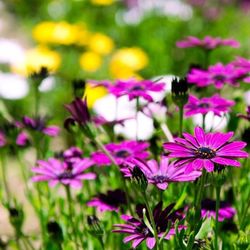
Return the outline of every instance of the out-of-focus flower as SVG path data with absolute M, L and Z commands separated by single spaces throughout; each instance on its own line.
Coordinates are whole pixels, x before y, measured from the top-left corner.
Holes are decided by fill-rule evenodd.
M 57 136 L 59 133 L 60 132 L 60 128 L 58 126 L 50 125 L 52 126 L 47 126 L 46 123 L 47 122 L 45 118 L 39 117 L 33 119 L 27 116 L 24 116 L 22 120 L 22 126 L 25 128 L 35 131 L 41 132 L 46 135 L 53 137 Z
M 14 65 L 12 65 L 12 69 L 13 71 L 22 75 L 28 76 L 34 72 L 38 72 L 42 67 L 46 67 L 49 71 L 56 71 L 59 67 L 61 63 L 61 58 L 59 54 L 55 51 L 50 50 L 46 47 L 40 46 L 27 51 L 25 57 L 24 61 L 22 63 L 18 63 Z
M 195 114 L 202 114 L 204 115 L 211 111 L 216 115 L 219 116 L 230 111 L 230 107 L 231 107 L 236 103 L 233 101 L 222 98 L 219 94 L 216 94 L 211 97 L 206 97 L 199 99 L 191 94 L 189 97 L 188 103 L 184 106 L 186 116 L 191 116 Z
M 239 82 L 242 81 L 248 82 L 246 78 L 248 71 L 247 69 L 243 68 L 238 68 L 231 64 L 226 65 L 220 64 L 222 63 L 217 63 L 217 64 L 209 67 L 208 70 L 194 69 L 192 69 L 190 73 L 188 75 L 188 82 L 196 84 L 199 87 L 205 87 L 209 85 L 214 85 L 216 89 L 220 89 L 226 84 L 228 84 L 234 86 L 239 86 Z
M 84 97 L 86 97 L 87 101 L 87 104 L 89 108 L 93 108 L 94 105 L 96 101 L 106 95 L 107 95 L 107 90 L 104 86 L 100 85 L 90 84 L 92 83 L 87 83 L 85 90 Z
M 201 202 L 201 216 L 204 217 L 208 218 L 213 217 L 215 220 L 216 216 L 216 201 L 210 199 L 206 199 Z M 218 215 L 218 221 L 222 221 L 225 219 L 230 219 L 236 214 L 236 210 L 227 202 L 224 201 L 220 201 L 220 205 Z
M 214 164 L 217 164 L 225 166 L 229 166 L 240 167 L 240 162 L 235 159 L 240 158 L 247 158 L 249 154 L 241 150 L 246 146 L 246 143 L 241 141 L 235 141 L 231 142 L 229 141 L 232 137 L 234 133 L 230 132 L 224 134 L 219 132 L 213 133 L 204 133 L 203 129 L 199 127 L 195 127 L 195 137 L 188 133 L 183 133 L 184 138 L 175 138 L 175 142 L 170 142 L 164 143 L 164 148 L 170 152 L 168 157 L 173 158 L 178 158 L 175 166 L 187 166 L 186 172 L 196 170 L 200 170 L 204 168 L 209 172 L 212 172 L 214 169 Z
M 250 106 L 248 106 L 246 110 L 246 114 L 245 115 L 243 114 L 238 114 L 238 117 L 245 119 L 249 121 L 250 121 Z
M 181 48 L 200 47 L 204 49 L 211 50 L 216 48 L 220 46 L 229 46 L 234 48 L 238 48 L 240 46 L 239 42 L 233 39 L 224 39 L 217 37 L 206 36 L 204 39 L 200 39 L 192 36 L 188 36 L 185 40 L 179 41 L 176 44 L 177 47 Z
M 245 68 L 249 70 L 250 70 L 250 60 L 244 59 L 246 58 L 240 57 L 239 56 L 235 58 L 237 59 L 231 63 L 233 64 L 233 65 L 237 67 L 240 67 Z
M 146 67 L 148 63 L 149 60 L 145 52 L 141 49 L 136 47 L 131 47 L 133 48 L 122 48 L 116 51 L 113 55 L 110 64 L 110 69 L 111 75 L 115 78 L 126 79 L 137 75 L 136 72 Z
M 82 54 L 80 58 L 80 65 L 82 69 L 88 72 L 94 72 L 98 70 L 101 67 L 102 63 L 102 57 L 98 54 L 94 52 L 90 51 L 87 51 Z
M 91 3 L 95 5 L 104 5 L 105 6 L 113 4 L 115 1 L 116 0 L 91 0 Z
M 143 172 L 148 180 L 148 182 L 153 184 L 157 186 L 158 188 L 163 190 L 167 189 L 169 183 L 176 182 L 187 182 L 196 180 L 197 178 L 201 176 L 201 171 L 193 171 L 189 173 L 186 173 L 186 167 L 175 167 L 174 163 L 170 163 L 168 158 L 163 156 L 159 164 L 156 160 L 150 160 L 146 162 L 138 159 L 132 159 L 122 165 L 121 170 L 125 177 L 131 177 L 131 170 L 134 166 L 138 166 Z
M 16 74 L 6 73 L 0 73 L 0 97 L 6 99 L 19 99 L 23 98 L 28 94 L 29 90 L 28 82 L 26 81 L 24 77 L 21 76 Z
M 123 242 L 126 243 L 132 241 L 132 247 L 135 248 L 145 240 L 146 244 L 149 249 L 153 249 L 156 243 L 152 230 L 152 224 L 150 229 L 145 223 L 143 217 L 144 211 L 146 211 L 146 216 L 149 222 L 150 221 L 147 209 L 144 205 L 138 205 L 136 210 L 138 218 L 135 218 L 131 216 L 125 215 L 120 216 L 127 224 L 115 224 L 114 226 L 116 229 L 112 232 L 119 233 L 125 233 L 129 235 L 124 238 Z M 156 225 L 158 236 L 160 238 L 164 236 L 164 239 L 169 240 L 171 236 L 175 235 L 175 224 L 174 226 L 176 220 L 182 220 L 185 216 L 179 211 L 181 210 L 172 211 L 174 204 L 170 205 L 164 209 L 162 207 L 162 202 L 159 202 L 157 206 L 153 209 L 153 218 Z M 186 227 L 183 226 L 178 226 L 178 231 Z M 171 226 L 169 231 L 165 234 L 169 224 Z
M 82 150 L 79 148 L 74 146 L 72 147 L 71 147 L 63 152 L 63 159 L 67 162 L 74 162 L 81 159 L 83 154 Z
M 115 189 L 117 190 L 109 190 L 106 195 L 102 193 L 95 197 L 86 204 L 91 207 L 96 207 L 100 212 L 107 211 L 114 211 L 118 212 L 119 208 L 124 205 L 126 205 L 126 199 L 125 192 L 120 189 Z
M 36 182 L 47 181 L 51 187 L 55 186 L 56 184 L 61 183 L 65 185 L 68 185 L 74 188 L 82 188 L 82 180 L 92 180 L 96 178 L 96 174 L 91 172 L 85 173 L 83 172 L 91 167 L 93 163 L 90 159 L 84 158 L 80 160 L 71 163 L 67 162 L 63 162 L 53 158 L 50 158 L 48 161 L 42 160 L 37 161 L 38 166 L 31 169 L 36 175 L 32 177 L 32 181 Z
M 114 43 L 112 39 L 106 35 L 101 33 L 94 33 L 96 34 L 92 34 L 90 38 L 89 37 L 88 45 L 87 45 L 89 50 L 101 55 L 106 55 L 111 53 L 114 47 Z
M 121 164 L 132 158 L 136 158 L 143 159 L 147 158 L 150 154 L 146 151 L 149 146 L 150 145 L 146 142 L 128 141 L 124 141 L 120 143 L 112 143 L 105 145 L 106 150 L 108 151 L 115 160 L 117 164 Z M 100 166 L 109 165 L 111 164 L 111 161 L 107 155 L 103 153 L 98 151 L 91 154 L 91 156 L 93 160 L 96 164 Z
M 128 80 L 119 80 L 112 85 L 109 86 L 109 92 L 116 96 L 117 98 L 122 96 L 127 95 L 130 101 L 136 98 L 142 97 L 144 99 L 150 102 L 154 101 L 150 94 L 152 92 L 160 92 L 164 90 L 165 84 L 160 82 L 153 82 L 149 80 L 144 80 L 138 81 L 134 79 L 130 79 Z
M 174 102 L 179 108 L 183 108 L 183 106 L 187 103 L 188 99 L 188 86 L 187 79 L 185 78 L 178 78 L 180 79 L 174 78 L 171 83 L 171 87 L 172 99 Z
M 43 44 L 50 43 L 55 44 L 70 45 L 76 43 L 78 39 L 80 30 L 78 26 L 76 25 L 70 24 L 64 21 L 60 22 L 55 22 L 48 21 L 40 23 L 38 25 L 34 27 L 33 32 L 33 38 L 38 42 Z

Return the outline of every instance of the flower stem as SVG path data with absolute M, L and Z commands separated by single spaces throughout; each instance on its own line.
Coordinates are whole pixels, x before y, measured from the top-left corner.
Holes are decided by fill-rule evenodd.
M 205 121 L 206 115 L 204 113 L 202 116 L 202 129 L 205 130 Z
M 184 107 L 185 106 L 181 105 L 179 107 L 179 137 L 182 137 L 183 127 L 183 111 Z
M 218 239 L 219 223 L 218 218 L 219 214 L 220 198 L 221 185 L 219 184 L 217 184 L 216 187 L 216 214 L 215 229 L 215 233 L 214 244 L 215 250 L 216 250 L 220 249 L 218 247 Z
M 137 97 L 136 100 L 136 140 L 138 140 L 139 125 L 139 121 L 138 117 L 139 113 L 139 97 Z
M 73 205 L 72 207 L 73 202 L 71 194 L 71 191 L 69 185 L 65 185 L 66 194 L 67 198 L 68 206 L 68 213 L 70 214 L 68 214 L 70 221 L 70 225 L 67 225 L 72 227 L 72 231 L 75 239 L 75 243 L 76 249 L 80 249 L 78 247 L 77 237 L 77 233 L 74 226 L 75 224 L 73 218 Z
M 143 193 L 142 191 L 143 195 L 144 201 L 146 205 L 147 210 L 149 214 L 150 219 L 149 217 L 154 233 L 154 237 L 156 242 L 156 250 L 158 249 L 159 243 L 158 235 L 156 225 L 154 219 L 152 210 L 150 206 L 149 205 L 147 197 L 145 190 Z
M 5 156 L 3 152 L 0 158 L 1 158 L 1 164 L 0 164 L 1 166 L 2 178 L 4 189 L 5 189 L 6 197 L 8 204 L 10 203 L 10 199 L 11 199 L 9 187 L 7 182 L 6 171 L 5 166 L 6 162 L 5 161 Z

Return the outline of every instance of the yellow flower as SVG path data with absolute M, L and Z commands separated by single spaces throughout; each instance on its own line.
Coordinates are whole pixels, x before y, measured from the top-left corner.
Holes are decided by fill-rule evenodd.
M 76 24 L 75 26 L 77 29 L 78 30 L 77 39 L 76 43 L 79 45 L 83 46 L 87 45 L 91 36 L 91 34 L 87 28 L 85 24 Z
M 93 86 L 93 84 L 89 83 L 87 83 L 86 85 L 85 94 L 84 92 L 84 97 L 87 97 L 87 104 L 89 108 L 92 108 L 94 104 L 96 101 L 97 100 L 101 98 L 107 94 L 107 89 L 105 87 L 101 86 Z
M 141 49 L 136 47 L 131 47 L 133 48 L 124 48 L 117 50 L 115 54 L 113 56 L 110 63 L 110 71 L 112 76 L 116 78 L 128 78 L 136 76 L 137 74 L 136 72 L 144 68 L 148 63 L 148 58 L 145 52 Z
M 37 41 L 41 43 L 48 43 L 59 44 L 68 45 L 76 43 L 78 39 L 79 31 L 78 27 L 76 25 L 72 25 L 66 22 L 62 21 L 63 22 L 43 22 L 37 25 L 33 30 L 33 38 Z
M 14 72 L 27 76 L 34 72 L 35 72 L 39 71 L 41 67 L 47 67 L 49 71 L 56 71 L 59 67 L 61 62 L 61 58 L 59 54 L 57 52 L 50 50 L 45 47 L 41 46 L 28 50 L 26 54 L 24 62 L 21 63 L 13 66 L 12 68 Z
M 91 3 L 97 5 L 110 5 L 114 3 L 114 0 L 91 0 Z
M 111 53 L 112 49 L 113 51 L 114 45 L 113 40 L 109 37 L 101 33 L 94 33 L 90 38 L 88 44 L 89 49 L 94 52 L 98 53 L 102 55 L 106 55 L 110 53 Z
M 80 65 L 83 70 L 90 72 L 94 72 L 98 70 L 101 66 L 102 62 L 102 60 L 101 56 L 93 52 L 89 51 L 84 53 L 83 53 L 80 58 Z

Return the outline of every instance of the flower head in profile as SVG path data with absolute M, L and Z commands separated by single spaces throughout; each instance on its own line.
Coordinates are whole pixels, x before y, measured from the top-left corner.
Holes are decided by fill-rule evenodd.
M 250 106 L 248 106 L 246 110 L 246 114 L 238 114 L 238 117 L 242 118 L 248 121 L 250 121 Z
M 143 217 L 144 212 L 149 222 L 149 216 L 145 205 L 138 205 L 136 209 L 138 219 L 131 216 L 126 215 L 122 215 L 122 219 L 127 223 L 125 224 L 114 224 L 115 230 L 112 232 L 119 233 L 123 233 L 128 234 L 123 241 L 125 243 L 132 241 L 132 247 L 135 248 L 141 244 L 145 239 L 146 244 L 149 249 L 154 249 L 156 242 L 152 230 L 152 225 L 150 229 L 145 223 Z M 175 204 L 170 205 L 164 209 L 162 208 L 163 204 L 162 202 L 159 202 L 157 206 L 153 209 L 153 217 L 155 222 L 158 235 L 159 238 L 164 237 L 165 240 L 169 240 L 171 236 L 175 235 L 175 230 L 174 225 L 176 220 L 181 220 L 185 217 L 181 209 L 172 212 L 172 210 Z M 165 235 L 165 233 L 170 222 L 170 230 Z M 186 227 L 183 226 L 179 226 L 178 229 L 180 230 Z
M 39 117 L 35 118 L 34 119 L 27 116 L 24 116 L 22 120 L 22 126 L 27 129 L 34 131 L 42 132 L 44 134 L 49 136 L 54 137 L 58 135 L 60 131 L 59 127 L 53 125 L 49 126 L 47 126 L 46 122 L 47 124 L 46 118 Z
M 215 37 L 207 36 L 202 39 L 197 38 L 192 36 L 188 36 L 187 38 L 181 41 L 178 41 L 176 44 L 177 47 L 182 48 L 199 47 L 207 50 L 211 50 L 221 46 L 229 46 L 234 48 L 238 48 L 240 46 L 239 42 L 233 39 L 224 39 L 217 37 Z
M 146 142 L 128 141 L 122 141 L 124 142 L 116 143 L 111 143 L 104 146 L 111 155 L 113 157 L 117 164 L 121 164 L 132 158 L 137 157 L 135 158 L 143 159 L 147 158 L 149 156 L 149 152 L 146 151 L 149 146 L 150 145 Z M 93 161 L 98 165 L 100 166 L 109 165 L 111 164 L 111 161 L 107 155 L 102 152 L 97 151 L 99 152 L 93 152 L 91 156 Z
M 149 94 L 152 92 L 160 92 L 164 90 L 164 88 L 165 84 L 163 83 L 154 82 L 149 80 L 142 80 L 131 79 L 127 80 L 119 80 L 113 85 L 109 86 L 109 92 L 116 96 L 116 97 L 120 97 L 126 95 L 127 95 L 130 101 L 137 98 L 141 97 L 146 100 L 150 102 L 154 101 L 153 100 L 152 96 Z
M 201 201 L 201 216 L 204 217 L 210 218 L 211 217 L 216 218 L 216 200 L 206 199 Z M 220 201 L 220 205 L 218 215 L 218 221 L 222 221 L 225 219 L 230 219 L 236 214 L 236 210 L 227 202 L 223 201 Z
M 81 188 L 82 184 L 82 180 L 91 180 L 96 178 L 96 174 L 91 172 L 84 172 L 94 164 L 90 159 L 85 158 L 72 162 L 61 161 L 55 158 L 51 158 L 47 161 L 43 160 L 37 160 L 37 166 L 32 168 L 32 172 L 36 174 L 31 180 L 35 182 L 48 181 L 50 187 L 52 187 L 59 183 L 70 186 L 74 188 Z
M 219 116 L 230 111 L 230 107 L 232 107 L 235 103 L 234 101 L 228 100 L 221 97 L 217 94 L 216 94 L 211 97 L 205 97 L 200 99 L 192 95 L 189 96 L 189 98 L 188 102 L 184 107 L 186 116 L 191 116 L 197 114 L 206 114 L 211 111 L 212 112 L 216 115 Z
M 244 68 L 238 68 L 231 64 L 224 65 L 220 63 L 215 64 L 217 65 L 213 65 L 208 68 L 208 70 L 198 69 L 192 69 L 187 78 L 189 83 L 193 83 L 199 87 L 205 87 L 210 85 L 214 85 L 216 89 L 220 89 L 226 84 L 228 84 L 235 87 L 239 86 L 239 82 L 243 80 L 243 81 L 247 82 L 249 81 L 245 81 L 248 70 Z
M 95 197 L 86 204 L 91 207 L 96 207 L 100 212 L 107 211 L 114 211 L 118 212 L 119 208 L 127 203 L 126 200 L 126 196 L 124 192 L 120 189 L 115 189 L 117 190 L 109 190 L 106 195 L 102 193 Z
M 177 158 L 176 166 L 186 166 L 186 173 L 195 170 L 200 170 L 204 168 L 209 172 L 213 171 L 216 163 L 217 164 L 225 166 L 229 166 L 240 167 L 240 162 L 235 159 L 240 158 L 247 158 L 249 154 L 241 150 L 246 146 L 246 143 L 241 141 L 230 141 L 234 133 L 233 132 L 223 133 L 218 132 L 212 133 L 205 133 L 203 129 L 199 127 L 196 127 L 194 136 L 188 133 L 183 133 L 184 138 L 175 138 L 175 142 L 166 142 L 163 146 L 169 153 L 168 157 L 173 158 Z
M 125 177 L 131 177 L 131 170 L 134 166 L 138 166 L 142 170 L 149 182 L 155 185 L 160 189 L 165 190 L 168 186 L 169 183 L 176 182 L 184 182 L 193 181 L 197 179 L 197 178 L 201 176 L 201 171 L 191 171 L 190 173 L 186 173 L 186 167 L 176 167 L 173 163 L 169 163 L 168 157 L 162 156 L 159 165 L 156 160 L 150 160 L 146 162 L 138 159 L 132 159 L 121 167 L 121 171 Z

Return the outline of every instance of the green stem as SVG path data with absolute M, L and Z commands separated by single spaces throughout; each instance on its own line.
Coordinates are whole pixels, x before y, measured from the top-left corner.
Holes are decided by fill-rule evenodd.
M 219 223 L 218 219 L 219 213 L 220 201 L 220 197 L 221 185 L 217 184 L 216 187 L 216 214 L 215 229 L 215 233 L 214 244 L 215 250 L 216 250 L 220 249 L 218 247 L 218 239 Z
M 152 210 L 148 202 L 147 196 L 145 191 L 141 193 L 143 193 L 143 195 L 144 201 L 146 205 L 147 210 L 149 214 L 150 219 L 149 217 L 154 233 L 154 237 L 156 242 L 156 248 L 155 246 L 156 250 L 157 250 L 159 245 L 159 241 L 156 225 L 154 219 Z
M 69 228 L 71 226 L 72 230 L 75 240 L 76 249 L 80 249 L 78 247 L 77 237 L 77 233 L 75 229 L 75 225 L 74 221 L 73 216 L 74 213 L 72 203 L 73 205 L 73 200 L 71 195 L 71 191 L 69 185 L 65 185 L 66 195 L 67 196 L 68 208 L 69 216 L 68 214 L 70 221 L 69 220 L 70 224 L 69 226 L 68 224 Z
M 138 140 L 139 125 L 139 121 L 138 117 L 139 113 L 139 97 L 137 97 L 136 100 L 136 140 Z
M 8 204 L 10 204 L 11 194 L 10 196 L 10 191 L 8 185 L 6 174 L 6 170 L 5 167 L 6 163 L 5 161 L 5 157 L 4 152 L 1 156 L 1 161 L 0 165 L 1 165 L 2 178 L 4 189 L 5 189 L 6 197 Z
M 202 116 L 202 129 L 205 130 L 205 121 L 206 115 L 204 113 Z
M 182 137 L 183 127 L 183 111 L 184 107 L 182 104 L 179 108 L 179 137 Z

